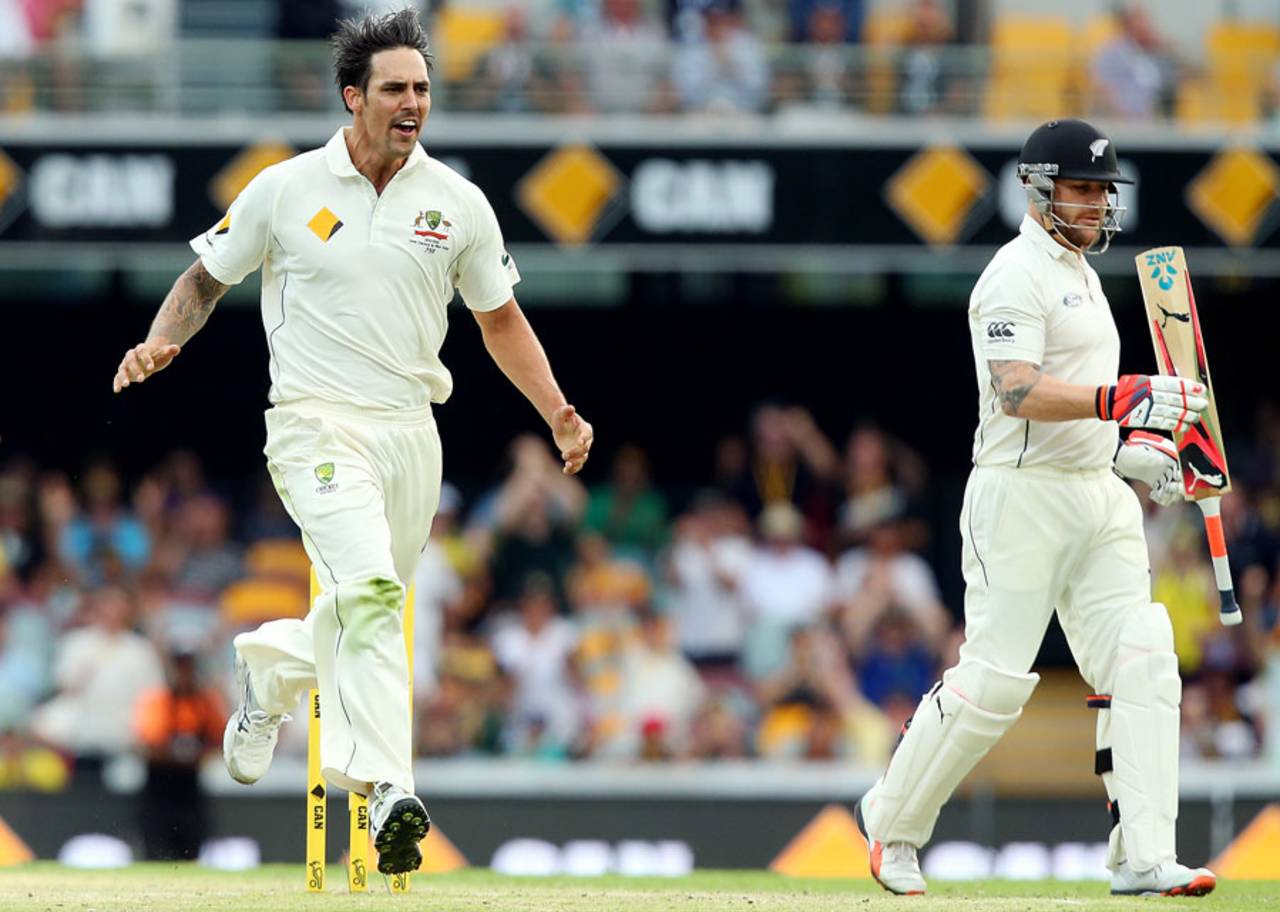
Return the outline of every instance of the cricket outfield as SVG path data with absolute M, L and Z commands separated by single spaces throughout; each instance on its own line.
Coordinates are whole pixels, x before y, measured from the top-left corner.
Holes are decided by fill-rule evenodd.
M 301 865 L 270 865 L 245 873 L 214 872 L 189 864 L 143 864 L 111 871 L 71 870 L 52 863 L 36 863 L 0 870 L 0 910 L 40 912 L 212 912 L 290 912 L 294 910 L 384 910 L 396 908 L 429 909 L 435 912 L 652 912 L 659 910 L 781 912 L 820 910 L 962 910 L 968 912 L 1026 912 L 1030 910 L 1098 910 L 1149 909 L 1151 900 L 1109 897 L 1105 883 L 975 881 L 933 885 L 927 897 L 899 898 L 886 894 L 869 881 L 797 879 L 756 871 L 706 871 L 679 878 L 514 878 L 479 869 L 441 875 L 417 875 L 408 895 L 390 895 L 376 876 L 367 895 L 348 895 L 335 879 L 335 889 L 324 895 L 305 893 Z M 1178 907 L 1230 910 L 1280 910 L 1280 881 L 1223 882 L 1209 898 L 1162 900 Z

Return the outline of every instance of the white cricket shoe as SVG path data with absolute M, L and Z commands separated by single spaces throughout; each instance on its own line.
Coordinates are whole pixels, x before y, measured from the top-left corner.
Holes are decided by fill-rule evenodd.
M 424 805 L 416 796 L 394 785 L 385 782 L 376 784 L 370 797 L 370 823 L 375 847 L 379 854 L 377 868 L 380 873 L 387 875 L 416 871 L 421 866 L 422 856 L 419 844 L 430 828 L 430 820 Z
M 290 719 L 288 715 L 268 713 L 259 706 L 252 690 L 247 663 L 237 654 L 235 665 L 235 672 L 241 702 L 228 721 L 224 732 L 223 753 L 227 769 L 232 778 L 243 784 L 253 784 L 265 774 L 270 765 L 281 724 Z
M 1120 864 L 1111 875 L 1111 894 L 1116 895 L 1166 896 L 1203 896 L 1213 891 L 1216 885 L 1216 876 L 1207 868 L 1192 869 L 1176 862 L 1166 862 L 1146 871 L 1139 872 L 1132 869 L 1127 861 Z
M 855 821 L 868 846 L 871 873 L 874 879 L 886 890 L 897 895 L 923 895 L 926 890 L 926 883 L 921 873 L 917 855 L 917 847 L 904 842 L 883 843 L 868 835 L 862 813 L 862 797 L 855 806 Z

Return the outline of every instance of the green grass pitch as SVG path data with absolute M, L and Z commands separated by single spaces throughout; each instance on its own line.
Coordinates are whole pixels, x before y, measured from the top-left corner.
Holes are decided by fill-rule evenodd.
M 275 912 L 347 910 L 431 910 L 435 912 L 695 912 L 808 912 L 812 910 L 880 910 L 1000 912 L 1148 909 L 1151 900 L 1109 897 L 1105 883 L 975 881 L 932 885 L 928 897 L 893 898 L 868 881 L 807 880 L 751 871 L 707 871 L 680 878 L 513 878 L 478 869 L 443 875 L 417 875 L 408 895 L 391 896 L 378 876 L 373 877 L 368 895 L 347 895 L 340 866 L 330 865 L 330 891 L 323 895 L 305 893 L 302 865 L 269 865 L 247 873 L 211 872 L 190 864 L 143 864 L 114 871 L 75 871 L 48 862 L 0 870 L 0 910 L 39 912 L 199 912 Z M 1280 910 L 1280 881 L 1223 882 L 1210 897 L 1166 899 L 1160 903 L 1220 910 Z

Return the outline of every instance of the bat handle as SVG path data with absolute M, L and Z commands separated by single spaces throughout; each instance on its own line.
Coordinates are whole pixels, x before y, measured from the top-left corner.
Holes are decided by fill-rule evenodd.
M 1243 614 L 1236 600 L 1229 565 L 1224 532 L 1220 513 L 1221 496 L 1214 496 L 1195 501 L 1203 513 L 1216 583 L 1220 597 L 1220 622 L 1225 626 L 1239 625 L 1243 619 Z

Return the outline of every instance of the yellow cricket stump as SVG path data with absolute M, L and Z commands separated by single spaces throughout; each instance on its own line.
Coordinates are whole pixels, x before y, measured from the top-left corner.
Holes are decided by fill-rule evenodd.
M 320 752 L 320 702 L 318 690 L 313 689 L 309 691 L 307 786 L 307 833 L 306 842 L 307 864 L 307 889 L 311 892 L 323 892 L 325 885 L 327 790 L 321 773 Z
M 369 836 L 369 817 L 367 797 L 351 791 L 348 795 L 349 832 L 348 878 L 349 891 L 354 893 L 367 891 L 367 860 L 370 841 Z
M 414 639 L 415 631 L 414 608 L 414 588 L 411 582 L 406 592 L 405 608 L 402 612 L 407 661 L 409 704 L 409 716 L 408 721 L 410 740 L 411 762 L 413 754 L 414 686 Z M 392 893 L 401 893 L 408 892 L 410 884 L 410 873 L 392 875 L 390 879 L 390 888 Z
M 325 887 L 326 852 L 327 788 L 322 775 L 320 756 L 321 710 L 318 690 L 312 689 L 309 694 L 308 728 L 307 884 L 308 892 L 323 892 Z M 350 893 L 366 892 L 368 888 L 368 857 L 370 845 L 369 814 L 367 796 L 348 792 L 348 852 L 347 879 Z M 403 618 L 409 683 L 409 728 L 412 745 L 413 702 L 413 656 L 414 618 L 413 611 L 414 589 L 409 586 Z M 408 892 L 410 883 L 409 873 L 389 877 L 390 892 L 395 893 Z M 310 605 L 322 591 L 313 567 L 310 579 Z

